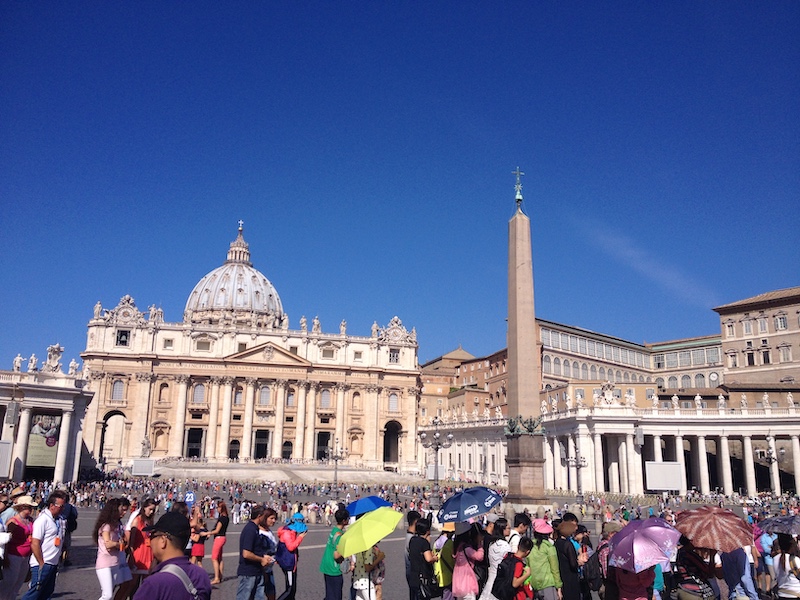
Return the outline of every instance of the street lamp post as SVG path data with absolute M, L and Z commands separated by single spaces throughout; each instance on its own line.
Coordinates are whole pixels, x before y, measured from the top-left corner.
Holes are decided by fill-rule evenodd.
M 588 463 L 586 457 L 582 456 L 579 449 L 576 449 L 576 455 L 573 457 L 568 457 L 567 461 L 569 466 L 573 466 L 576 468 L 577 490 L 576 502 L 580 504 L 584 501 L 583 494 L 580 471 L 580 469 L 587 467 Z
M 335 440 L 335 448 L 329 448 L 328 456 L 329 460 L 334 460 L 334 498 L 337 502 L 339 499 L 338 468 L 338 462 L 342 460 L 346 460 L 349 454 L 348 450 L 339 446 L 339 440 L 338 436 Z
M 438 455 L 440 450 L 448 448 L 452 445 L 454 436 L 451 432 L 444 435 L 440 432 L 440 425 L 443 423 L 437 415 L 432 421 L 434 428 L 434 433 L 430 436 L 424 431 L 419 434 L 420 443 L 427 449 L 433 449 L 434 453 L 434 478 L 433 495 L 435 499 L 435 505 L 431 507 L 435 510 L 441 506 L 441 502 L 439 486 L 439 466 Z

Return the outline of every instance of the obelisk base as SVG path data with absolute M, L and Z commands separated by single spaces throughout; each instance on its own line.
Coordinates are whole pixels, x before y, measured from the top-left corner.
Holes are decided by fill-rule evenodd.
M 509 437 L 507 445 L 508 451 L 506 461 L 509 481 L 508 494 L 505 499 L 506 512 L 512 522 L 514 513 L 523 512 L 526 507 L 532 516 L 542 515 L 544 510 L 553 508 L 552 502 L 546 498 L 544 490 L 544 463 L 542 437 L 538 435 L 519 435 Z

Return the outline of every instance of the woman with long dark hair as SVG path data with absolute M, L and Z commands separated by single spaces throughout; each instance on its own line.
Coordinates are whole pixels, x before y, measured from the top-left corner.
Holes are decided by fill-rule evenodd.
M 800 597 L 800 580 L 797 575 L 800 573 L 800 561 L 797 543 L 791 535 L 779 533 L 776 541 L 780 552 L 774 557 L 773 566 L 775 570 L 776 583 L 777 587 L 777 594 L 779 598 L 795 598 Z
M 141 508 L 131 524 L 129 539 L 133 580 L 129 593 L 132 595 L 141 583 L 142 579 L 148 575 L 153 562 L 153 555 L 150 544 L 150 533 L 145 528 L 153 525 L 157 502 L 152 498 L 148 498 L 143 503 Z
M 209 532 L 209 535 L 214 535 L 214 541 L 211 556 L 214 573 L 214 579 L 211 581 L 212 585 L 220 584 L 223 580 L 224 561 L 223 560 L 223 551 L 226 541 L 226 534 L 229 523 L 229 511 L 224 501 L 220 500 L 217 505 L 218 519 L 214 529 Z
M 101 588 L 100 600 L 111 600 L 114 596 L 114 587 L 119 581 L 119 559 L 121 552 L 124 556 L 124 531 L 121 518 L 129 504 L 123 505 L 120 500 L 115 498 L 108 501 L 99 514 L 92 532 L 92 540 L 97 546 L 96 572 Z
M 474 566 L 476 562 L 483 560 L 484 552 L 482 541 L 483 532 L 478 524 L 458 523 L 456 527 L 456 537 L 454 543 L 454 564 L 452 586 L 453 597 L 458 600 L 476 600 L 479 593 L 479 585 Z M 460 532 L 461 527 L 468 526 L 466 531 Z

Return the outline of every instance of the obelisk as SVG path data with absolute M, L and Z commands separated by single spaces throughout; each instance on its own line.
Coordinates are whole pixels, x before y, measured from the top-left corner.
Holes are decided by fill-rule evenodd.
M 522 186 L 520 178 L 524 173 L 516 168 L 516 210 L 509 223 L 508 304 L 507 415 L 510 419 L 517 418 L 518 422 L 515 428 L 507 428 L 507 445 L 508 493 L 506 500 L 517 512 L 526 507 L 533 512 L 540 506 L 547 504 L 544 493 L 544 466 L 543 437 L 529 430 L 531 423 L 539 417 L 540 361 L 537 343 L 534 303 L 533 268 L 530 226 L 530 221 L 522 209 Z M 518 424 L 523 421 L 527 423 L 527 429 Z

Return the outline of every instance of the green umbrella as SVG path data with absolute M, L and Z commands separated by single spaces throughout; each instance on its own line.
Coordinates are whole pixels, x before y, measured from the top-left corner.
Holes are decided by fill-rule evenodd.
M 382 507 L 365 514 L 353 524 L 349 526 L 345 532 L 339 539 L 336 550 L 343 556 L 351 556 L 370 549 L 381 540 L 393 532 L 402 517 L 401 513 L 389 507 Z

